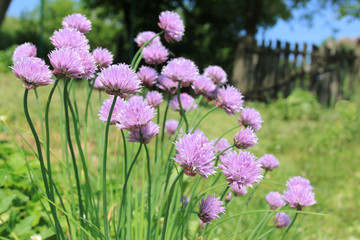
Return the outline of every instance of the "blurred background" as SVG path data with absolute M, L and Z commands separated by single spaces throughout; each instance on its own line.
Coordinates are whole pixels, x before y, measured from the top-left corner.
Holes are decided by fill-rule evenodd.
M 27 126 L 21 110 L 22 86 L 11 73 L 12 55 L 17 45 L 32 41 L 37 47 L 39 56 L 47 60 L 47 55 L 53 48 L 49 40 L 54 31 L 60 28 L 63 17 L 75 12 L 84 13 L 92 22 L 92 30 L 87 34 L 92 50 L 99 46 L 108 48 L 115 55 L 115 62 L 129 62 L 137 49 L 133 39 L 142 30 L 158 31 L 157 20 L 159 13 L 164 10 L 176 10 L 185 21 L 185 34 L 181 42 L 167 45 L 174 56 L 183 56 L 194 60 L 201 70 L 210 65 L 221 65 L 228 74 L 230 83 L 238 87 L 245 96 L 247 106 L 254 107 L 263 115 L 264 127 L 258 133 L 259 143 L 253 150 L 258 157 L 266 153 L 274 154 L 280 160 L 281 166 L 264 180 L 254 200 L 254 209 L 265 208 L 264 196 L 270 191 L 283 191 L 283 185 L 289 177 L 299 175 L 309 178 L 315 188 L 317 204 L 308 210 L 326 214 L 326 216 L 301 216 L 288 239 L 360 239 L 360 220 L 358 216 L 360 207 L 360 169 L 359 165 L 360 151 L 360 93 L 359 88 L 360 66 L 360 0 L 173 0 L 0 0 L 0 94 L 3 98 L 0 102 L 0 169 L 7 169 L 0 172 L 0 236 L 9 236 L 13 239 L 23 239 L 31 234 L 40 232 L 44 236 L 52 236 L 38 202 L 33 196 L 37 189 L 30 185 L 28 174 L 22 155 L 17 150 L 9 129 L 19 132 L 25 132 L 25 138 L 31 139 L 30 135 L 24 130 Z M 210 139 L 218 136 L 232 125 L 231 118 L 223 117 L 223 113 L 215 114 L 201 127 Z M 44 104 L 49 88 L 39 88 L 40 99 Z M 224 227 L 224 238 L 234 230 L 234 225 L 230 223 Z M 255 216 L 249 220 L 249 226 L 255 226 L 260 218 Z M 78 99 L 86 96 L 79 82 Z M 99 101 L 94 99 L 94 117 L 98 108 Z M 54 145 L 60 145 L 60 136 L 55 136 Z M 31 166 L 39 172 L 36 160 Z M 235 132 L 225 135 L 230 141 Z

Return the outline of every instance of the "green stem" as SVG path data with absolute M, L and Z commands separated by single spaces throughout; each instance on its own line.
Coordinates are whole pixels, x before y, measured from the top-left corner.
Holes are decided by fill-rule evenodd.
M 221 199 L 222 201 L 225 196 L 230 187 L 229 184 L 224 190 L 222 193 L 220 197 L 220 201 Z
M 181 102 L 180 93 L 181 84 L 180 82 L 178 83 L 177 96 L 178 102 L 180 110 L 180 111 L 181 116 L 183 116 L 185 123 L 186 128 L 186 132 L 184 133 L 188 133 L 189 124 L 188 123 L 186 116 L 186 114 L 182 106 Z
M 293 220 L 289 226 L 283 234 L 280 240 L 284 239 L 287 234 L 293 225 L 297 218 L 298 214 L 298 212 L 296 212 L 296 213 Z
M 219 165 L 218 164 L 219 156 L 223 153 L 229 149 L 230 149 L 235 146 L 234 145 L 234 144 L 226 148 L 220 152 L 215 155 L 216 159 L 215 166 Z
M 164 137 L 165 125 L 168 111 L 170 99 L 171 98 L 171 94 L 169 92 L 168 94 L 167 105 L 165 110 L 163 122 L 162 127 L 161 143 L 162 147 L 164 142 Z
M 82 201 L 81 187 L 79 177 L 78 169 L 75 155 L 72 143 L 70 131 L 70 125 L 68 109 L 68 102 L 69 98 L 68 89 L 69 79 L 65 79 L 65 83 L 63 97 L 64 104 L 65 118 L 65 125 L 67 138 L 68 146 L 69 147 L 73 165 L 76 183 L 77 189 L 78 198 L 79 206 L 79 210 L 81 218 L 81 225 L 84 229 L 85 222 L 82 220 L 84 212 Z
M 113 112 L 117 97 L 117 95 L 114 95 L 112 104 L 109 113 L 106 124 L 104 142 L 103 161 L 102 183 L 103 183 L 102 189 L 103 197 L 103 215 L 104 225 L 105 235 L 106 239 L 110 239 L 109 232 L 109 227 L 107 217 L 107 204 L 106 185 L 106 166 L 107 156 L 108 136 L 109 130 L 111 117 Z
M 155 154 L 154 159 L 155 163 L 157 161 L 158 149 L 158 135 L 160 134 L 157 134 L 155 138 L 156 138 L 155 141 Z M 157 125 L 159 125 L 160 117 L 160 106 L 158 106 L 157 109 Z
M 27 99 L 28 97 L 28 89 L 25 89 L 23 101 L 24 111 L 27 120 L 30 127 L 35 140 L 38 154 L 37 153 L 38 157 L 40 163 L 43 181 L 45 186 L 46 194 L 49 199 L 53 199 L 50 192 L 46 174 L 46 170 L 44 162 L 41 148 L 41 144 L 37 133 L 31 119 L 28 109 Z M 50 203 L 49 203 L 52 214 L 54 219 L 56 230 L 56 235 L 60 234 L 60 239 L 65 239 L 65 237 L 58 219 L 57 216 L 55 206 Z
M 214 146 L 219 142 L 221 138 L 223 138 L 226 134 L 239 127 L 241 126 L 238 125 L 236 126 L 235 126 L 225 131 L 217 140 L 214 144 Z
M 151 189 L 152 185 L 151 181 L 150 164 L 150 159 L 148 149 L 146 144 L 144 144 L 145 149 L 147 158 L 147 164 L 148 182 L 148 228 L 147 239 L 149 240 L 151 237 L 151 216 L 152 218 L 151 211 Z
M 248 240 L 250 240 L 256 235 L 254 234 L 258 235 L 258 233 L 259 229 L 263 226 L 264 222 L 265 222 L 270 214 L 270 212 L 267 212 L 267 213 L 257 225 L 251 234 L 248 238 Z
M 90 84 L 87 85 L 90 87 L 87 98 L 85 110 L 84 125 L 84 146 L 85 156 L 87 160 L 87 131 L 88 115 L 88 111 L 91 97 L 93 89 L 95 83 L 95 79 L 92 80 L 94 81 Z
M 126 199 L 126 193 L 128 181 L 133 167 L 134 166 L 139 155 L 143 144 L 141 142 L 140 145 L 136 154 L 134 158 L 126 175 L 125 183 L 124 184 L 122 193 L 122 197 L 119 211 L 118 226 L 117 228 L 119 233 L 119 237 L 121 235 L 120 222 L 121 224 L 122 209 Z
M 215 106 L 208 111 L 208 112 L 203 115 L 195 125 L 193 128 L 192 132 L 192 134 L 204 118 L 210 114 L 212 112 L 218 108 L 219 107 Z
M 164 240 L 166 235 L 167 223 L 168 221 L 169 211 L 173 194 L 175 187 L 175 185 L 176 183 L 183 174 L 184 172 L 184 170 L 182 170 L 178 175 L 173 182 L 169 193 L 168 198 L 165 209 L 164 223 L 163 226 L 161 240 Z
M 127 146 L 126 141 L 125 134 L 123 129 L 121 129 L 121 133 L 123 142 L 124 152 L 124 178 L 126 181 L 127 175 Z

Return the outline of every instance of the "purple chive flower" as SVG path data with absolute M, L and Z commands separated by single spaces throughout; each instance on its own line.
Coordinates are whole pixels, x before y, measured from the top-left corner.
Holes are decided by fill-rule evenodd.
M 218 139 L 215 139 L 211 140 L 211 143 L 214 147 L 215 153 L 217 154 L 221 152 L 227 148 L 230 147 L 230 144 L 227 139 L 223 138 L 222 138 L 215 144 L 217 145 L 214 145 L 215 143 Z M 221 157 L 226 155 L 227 154 L 231 152 L 231 149 L 229 149 L 227 150 L 220 155 Z
M 102 69 L 107 67 L 111 65 L 113 62 L 113 55 L 108 49 L 99 47 L 94 50 L 93 50 L 92 54 L 95 60 L 96 64 L 96 66 L 99 68 L 97 69 Z
M 262 170 L 259 164 L 254 160 L 256 160 L 255 156 L 248 152 L 239 151 L 239 153 L 233 152 L 227 155 L 222 158 L 222 163 L 218 166 L 223 172 L 231 186 L 236 186 L 239 188 L 252 186 L 252 184 L 257 183 L 263 178 L 261 174 Z
M 158 75 L 157 71 L 153 68 L 146 66 L 141 66 L 138 71 L 137 74 L 138 77 L 145 86 L 150 87 L 154 86 L 157 81 L 158 77 Z
M 165 126 L 165 130 L 167 134 L 171 136 L 174 135 L 178 127 L 179 122 L 176 120 L 168 120 L 167 122 L 166 120 Z
M 233 139 L 235 147 L 236 147 L 240 149 L 247 149 L 255 145 L 256 144 L 258 139 L 256 135 L 253 131 L 253 130 L 249 128 L 245 128 L 245 129 L 240 130 L 234 137 Z
M 133 94 L 140 91 L 141 85 L 140 87 L 141 82 L 138 78 L 135 72 L 131 69 L 129 65 L 123 64 L 116 65 L 112 65 L 104 69 L 99 73 L 98 78 L 104 86 L 107 93 L 113 95 L 117 95 L 123 98 L 125 98 L 127 94 Z
M 260 114 L 256 109 L 250 108 L 244 108 L 241 112 L 241 116 L 239 119 L 239 125 L 243 125 L 246 127 L 250 127 L 255 130 L 258 130 L 262 128 L 262 122 L 263 122 Z
M 37 53 L 37 49 L 36 46 L 31 43 L 27 43 L 29 42 L 22 44 L 15 48 L 12 58 L 12 60 L 14 64 L 19 61 L 26 57 L 36 57 Z
M 174 160 L 180 164 L 180 166 L 184 168 L 184 173 L 189 176 L 194 176 L 198 173 L 205 178 L 208 179 L 208 175 L 215 174 L 215 168 L 213 159 L 215 158 L 215 154 L 212 146 L 208 139 L 205 137 L 203 133 L 199 131 L 196 131 L 192 134 L 187 134 L 175 143 L 177 152 L 175 156 Z
M 215 85 L 217 87 L 211 92 L 204 93 L 204 97 L 209 101 L 215 100 L 217 98 L 219 91 L 219 87 Z
M 197 80 L 199 76 L 199 73 L 198 68 L 193 61 L 190 60 L 182 57 L 178 58 L 175 58 L 168 62 L 166 66 L 164 66 L 161 72 L 161 74 L 170 79 L 177 82 L 181 82 L 184 87 L 186 87 Z
M 184 34 L 185 28 L 182 20 L 178 14 L 174 12 L 168 11 L 164 11 L 160 13 L 158 26 L 165 31 L 164 37 L 167 42 L 177 41 L 177 42 L 181 41 Z
M 285 203 L 282 195 L 278 192 L 271 192 L 267 194 L 265 198 L 270 207 L 271 210 L 275 210 L 280 208 L 285 205 Z
M 83 50 L 89 50 L 90 47 L 88 43 L 88 40 L 83 33 L 74 28 L 65 28 L 54 32 L 53 36 L 51 37 L 50 38 L 52 44 L 57 48 L 68 47 Z
M 146 42 L 153 38 L 156 34 L 155 32 L 149 31 L 144 31 L 139 33 L 134 40 L 137 44 L 138 47 L 142 47 Z M 151 45 L 161 45 L 160 37 L 158 36 L 157 36 L 150 42 L 149 42 L 148 46 Z
M 211 66 L 207 67 L 204 71 L 204 76 L 205 76 L 211 79 L 213 83 L 219 86 L 221 86 L 225 84 L 228 81 L 226 72 L 219 66 L 214 65 L 216 66 Z
M 215 84 L 207 77 L 206 77 L 202 75 L 193 83 L 192 87 L 194 90 L 195 94 L 199 94 L 206 95 L 211 94 L 216 88 Z
M 141 142 L 145 144 L 148 144 L 151 140 L 152 138 L 158 134 L 159 130 L 159 126 L 153 122 L 149 122 L 146 126 L 141 127 L 141 136 L 140 133 L 140 128 L 137 128 L 129 131 L 129 136 L 126 138 L 130 141 L 128 142 Z M 141 137 L 142 134 L 142 138 Z
M 289 204 L 291 208 L 297 208 L 297 210 L 302 210 L 303 207 L 314 205 L 316 202 L 314 197 L 313 188 L 310 183 L 306 178 L 299 177 L 290 178 L 286 185 L 288 188 L 284 193 L 284 200 Z
M 237 185 L 233 185 L 231 188 L 234 193 L 235 196 L 242 196 L 248 193 L 247 187 L 240 187 Z
M 111 96 L 105 100 L 99 111 L 99 113 L 98 115 L 101 121 L 106 122 L 108 118 L 110 110 L 113 100 L 114 96 Z M 125 102 L 123 99 L 119 98 L 117 98 L 115 103 L 112 115 L 110 120 L 110 124 L 113 125 L 114 125 L 119 122 L 119 115 L 120 109 L 122 109 L 125 104 Z
M 143 57 L 146 63 L 152 65 L 158 64 L 158 65 L 163 63 L 168 60 L 169 53 L 167 49 L 162 45 L 148 45 L 150 46 L 146 46 L 142 51 Z
M 29 90 L 35 88 L 39 86 L 43 86 L 51 84 L 53 81 L 51 72 L 48 67 L 42 59 L 35 57 L 26 57 L 21 60 L 15 63 L 15 65 L 11 67 L 13 72 L 18 79 L 22 81 L 24 87 Z
M 284 228 L 289 226 L 291 222 L 290 218 L 287 214 L 282 212 L 277 212 L 279 213 L 276 213 L 274 220 L 274 224 L 275 224 L 277 228 Z
M 184 110 L 185 111 L 191 110 L 189 111 L 191 111 L 197 108 L 197 104 L 195 104 L 195 100 L 189 94 L 185 93 L 181 93 L 180 95 L 180 99 L 182 107 Z M 178 97 L 175 95 L 169 104 L 173 111 L 180 111 L 180 105 L 179 107 Z
M 232 192 L 230 192 L 226 195 L 225 200 L 228 204 L 231 200 L 232 198 Z
M 91 29 L 91 21 L 87 19 L 84 15 L 78 13 L 74 13 L 65 17 L 62 22 L 62 25 L 66 28 L 74 28 L 84 34 L 88 33 Z
M 279 166 L 279 162 L 275 157 L 275 156 L 270 154 L 266 154 L 260 158 L 258 160 L 264 170 L 271 171 Z
M 50 62 L 54 69 L 53 72 L 54 74 L 64 76 L 68 78 L 81 78 L 81 76 L 85 73 L 81 58 L 78 52 L 74 49 L 72 49 L 68 47 L 63 47 L 65 48 L 56 49 L 51 52 L 50 53 L 48 57 L 49 57 Z
M 84 73 L 82 76 L 83 78 L 88 79 L 94 78 L 95 75 L 94 74 L 97 68 L 95 64 L 95 61 L 92 55 L 92 54 L 87 51 L 78 51 L 78 53 L 81 59 L 82 65 L 84 69 Z
M 134 96 L 129 99 L 120 110 L 119 113 L 119 123 L 117 126 L 121 129 L 133 130 L 141 127 L 145 127 L 154 117 L 154 108 L 153 108 L 146 103 L 140 96 Z
M 147 93 L 146 98 L 146 102 L 151 106 L 154 108 L 156 108 L 162 103 L 163 99 L 163 98 L 162 94 L 156 91 L 151 91 Z
M 211 220 L 215 220 L 215 219 L 219 218 L 218 214 L 226 212 L 224 207 L 222 207 L 223 203 L 220 199 L 215 197 L 215 194 L 212 195 L 208 195 L 205 201 L 203 197 L 199 206 L 199 212 L 198 217 L 205 223 L 211 223 Z
M 177 91 L 178 83 L 162 75 L 160 75 L 158 79 L 158 84 L 155 85 L 159 88 L 159 89 L 164 90 L 172 94 L 175 94 Z
M 217 96 L 216 101 L 216 105 L 217 107 L 225 109 L 226 113 L 230 115 L 234 115 L 236 111 L 237 112 L 238 112 L 242 109 L 243 101 L 243 97 L 240 91 L 234 87 L 229 85 L 220 89 Z

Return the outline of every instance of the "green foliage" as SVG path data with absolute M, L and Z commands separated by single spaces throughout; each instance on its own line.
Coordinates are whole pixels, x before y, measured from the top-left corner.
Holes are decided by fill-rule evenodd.
M 0 217 L 1 221 L 0 226 L 0 235 L 4 237 L 11 237 L 11 239 L 17 238 L 22 239 L 29 239 L 31 235 L 38 233 L 44 238 L 52 236 L 53 232 L 49 227 L 48 219 L 46 214 L 39 199 L 39 194 L 41 190 L 38 186 L 34 186 L 28 174 L 28 169 L 23 155 L 22 150 L 16 148 L 11 142 L 5 141 L 0 141 Z M 37 161 L 30 161 L 29 165 L 36 173 L 39 168 Z M 28 154 L 26 155 L 30 156 L 33 154 Z
M 14 51 L 17 46 L 15 45 L 12 46 L 5 50 L 0 50 L 0 72 L 10 72 L 11 70 L 9 66 L 13 65 L 12 64 L 12 56 Z

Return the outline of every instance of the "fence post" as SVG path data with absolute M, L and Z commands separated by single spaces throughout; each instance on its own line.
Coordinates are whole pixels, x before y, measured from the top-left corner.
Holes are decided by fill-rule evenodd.
M 307 45 L 308 44 L 304 43 L 303 48 L 303 50 L 301 54 L 302 54 L 301 66 L 300 81 L 300 86 L 303 90 L 304 88 L 304 82 L 305 74 L 305 70 L 307 55 Z
M 274 54 L 275 54 L 274 69 L 274 84 L 273 89 L 274 93 L 273 94 L 276 99 L 279 88 L 279 63 L 280 57 L 281 43 L 278 39 L 276 42 L 276 48 Z
M 319 64 L 318 65 L 319 55 L 319 49 L 316 45 L 312 45 L 311 60 L 310 72 L 309 81 L 309 91 L 314 92 L 312 93 L 316 94 L 315 89 L 317 78 L 318 73 L 317 72 Z

